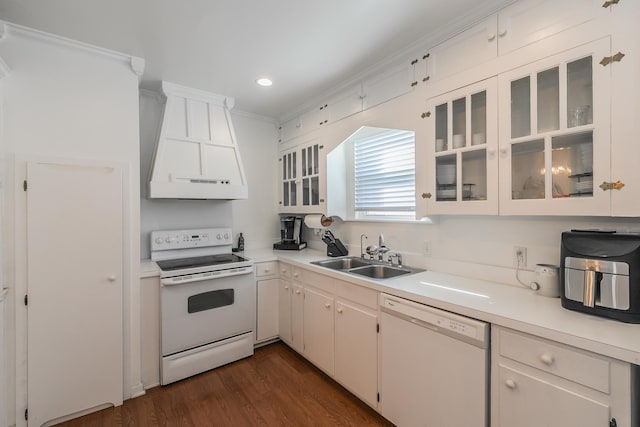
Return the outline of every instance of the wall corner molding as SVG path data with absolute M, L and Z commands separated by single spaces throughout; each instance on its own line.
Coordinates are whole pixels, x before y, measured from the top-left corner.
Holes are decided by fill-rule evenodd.
M 134 56 L 131 56 L 130 60 L 130 64 L 133 72 L 137 75 L 139 80 L 141 80 L 141 78 L 144 72 L 145 66 L 145 60 L 142 58 Z
M 156 91 L 148 89 L 140 88 L 139 91 L 140 96 L 145 96 L 152 99 L 161 105 L 164 105 L 166 101 L 166 98 L 161 94 Z

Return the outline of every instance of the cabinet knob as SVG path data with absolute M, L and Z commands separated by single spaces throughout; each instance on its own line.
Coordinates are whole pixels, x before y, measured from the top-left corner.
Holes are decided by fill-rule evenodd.
M 289 286 L 284 286 L 284 289 L 287 290 L 289 289 Z
M 264 271 L 265 273 L 269 273 L 270 271 L 270 269 L 269 268 L 265 268 Z
M 343 309 L 341 308 L 337 308 L 336 312 L 337 311 L 340 315 L 341 314 L 343 313 Z
M 501 148 L 499 151 L 502 156 L 507 155 L 508 151 L 508 149 L 506 148 Z
M 297 278 L 299 275 L 298 273 L 294 273 L 293 276 Z
M 495 33 L 491 33 L 492 34 L 489 34 L 487 39 L 489 40 L 487 41 L 492 41 L 496 38 L 496 34 Z
M 509 379 L 505 380 L 505 386 L 510 389 L 512 389 L 512 390 L 517 388 L 517 386 L 516 382 L 512 379 Z
M 296 290 L 295 292 L 296 294 L 300 294 L 302 292 L 300 290 Z
M 503 37 L 507 34 L 507 30 L 505 29 L 503 29 L 499 31 L 498 34 L 499 37 Z
M 109 282 L 115 282 L 116 280 L 116 276 L 114 275 L 109 275 L 111 276 L 107 276 L 109 277 L 107 278 Z
M 490 158 L 491 158 L 495 157 L 496 153 L 496 150 L 494 149 L 490 149 L 488 150 L 487 151 L 487 152 Z
M 331 304 L 327 303 L 325 303 L 325 308 L 329 309 L 331 306 Z
M 554 363 L 554 358 L 552 354 L 544 353 L 540 356 L 540 359 L 545 365 L 550 366 Z

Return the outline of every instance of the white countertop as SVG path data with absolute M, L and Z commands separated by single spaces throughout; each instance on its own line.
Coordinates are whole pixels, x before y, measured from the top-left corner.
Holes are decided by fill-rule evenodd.
M 629 324 L 568 310 L 561 307 L 560 298 L 550 298 L 538 295 L 529 289 L 494 283 L 482 280 L 429 271 L 383 280 L 371 279 L 314 265 L 309 262 L 328 258 L 324 252 L 307 249 L 300 251 L 277 251 L 267 249 L 244 252 L 245 256 L 256 262 L 263 262 L 279 260 L 338 279 L 464 315 L 497 325 L 514 329 L 570 345 L 627 362 L 640 365 L 640 324 Z M 158 268 L 152 261 L 144 260 L 141 267 L 143 278 L 159 274 Z

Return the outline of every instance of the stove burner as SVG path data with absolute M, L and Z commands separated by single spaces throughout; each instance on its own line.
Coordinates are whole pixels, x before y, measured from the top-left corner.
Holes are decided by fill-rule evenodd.
M 245 258 L 234 254 L 221 254 L 217 255 L 202 256 L 187 258 L 175 259 L 160 261 L 156 261 L 157 264 L 162 271 L 171 271 L 197 267 L 216 266 L 247 261 Z

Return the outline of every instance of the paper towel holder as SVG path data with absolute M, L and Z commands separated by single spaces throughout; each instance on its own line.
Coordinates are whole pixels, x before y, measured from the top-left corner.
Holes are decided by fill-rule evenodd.
M 330 226 L 334 222 L 333 218 L 329 216 L 325 216 L 324 214 L 312 214 L 310 215 L 305 215 L 304 222 L 307 227 L 314 230 L 316 235 L 319 235 L 321 229 L 324 229 Z

